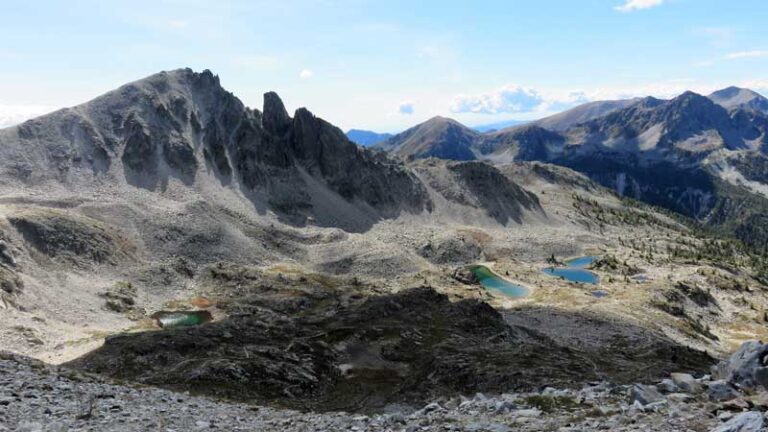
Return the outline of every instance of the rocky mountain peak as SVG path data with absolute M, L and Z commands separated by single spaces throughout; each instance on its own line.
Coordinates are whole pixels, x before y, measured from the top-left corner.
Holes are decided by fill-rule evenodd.
M 284 135 L 290 126 L 292 121 L 280 97 L 274 92 L 268 92 L 264 94 L 262 125 L 266 131 L 275 135 Z
M 733 97 L 743 92 L 755 93 L 750 90 L 741 88 L 736 86 L 730 86 L 723 89 L 713 92 L 710 96 L 710 98 L 719 98 L 717 97 L 729 98 Z
M 708 98 L 692 91 L 685 91 L 685 92 L 674 98 L 670 100 L 670 104 L 678 106 L 683 106 L 696 104 L 697 105 L 710 106 L 714 103 Z
M 471 148 L 477 138 L 481 134 L 452 119 L 440 116 L 436 116 L 391 138 L 378 146 L 404 157 L 411 158 L 420 158 L 435 157 L 454 160 L 472 160 L 476 158 Z

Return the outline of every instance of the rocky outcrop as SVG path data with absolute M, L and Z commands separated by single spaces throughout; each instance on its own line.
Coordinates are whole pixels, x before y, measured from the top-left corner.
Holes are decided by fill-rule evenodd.
M 741 345 L 738 351 L 716 366 L 714 370 L 714 376 L 727 381 L 729 383 L 745 390 L 768 389 L 768 345 L 762 343 L 758 341 L 748 341 Z
M 262 125 L 267 133 L 278 136 L 282 136 L 286 134 L 291 126 L 292 120 L 284 106 L 282 101 L 275 92 L 268 92 L 264 94 L 264 98 L 262 120 Z
M 40 256 L 64 263 L 73 264 L 77 266 L 86 266 L 92 264 L 108 264 L 115 265 L 124 260 L 129 260 L 133 258 L 135 248 L 129 240 L 120 235 L 118 231 L 96 220 L 82 216 L 51 209 L 27 211 L 10 215 L 7 220 L 22 236 L 33 252 L 38 252 Z

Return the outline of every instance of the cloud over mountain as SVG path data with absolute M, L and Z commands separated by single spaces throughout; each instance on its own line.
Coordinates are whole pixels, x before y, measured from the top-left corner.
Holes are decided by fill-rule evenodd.
M 21 123 L 26 120 L 33 118 L 54 110 L 52 107 L 37 105 L 6 105 L 0 104 L 0 128 L 10 126 Z
M 495 114 L 559 111 L 590 100 L 584 92 L 578 91 L 544 93 L 537 90 L 516 85 L 507 85 L 496 90 L 475 95 L 462 94 L 455 96 L 450 106 L 450 112 L 457 113 Z
M 450 110 L 455 113 L 464 113 L 466 112 L 488 114 L 511 113 L 515 113 L 536 111 L 545 101 L 543 97 L 535 90 L 514 85 L 508 85 L 497 90 L 490 92 L 477 95 L 457 95 L 454 99 L 451 105 Z

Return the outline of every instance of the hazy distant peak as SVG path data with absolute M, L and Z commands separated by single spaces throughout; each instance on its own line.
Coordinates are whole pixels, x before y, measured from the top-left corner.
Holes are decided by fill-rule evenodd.
M 738 109 L 759 110 L 757 111 L 768 112 L 768 99 L 753 90 L 731 86 L 726 88 L 716 91 L 709 95 L 709 99 L 729 110 Z

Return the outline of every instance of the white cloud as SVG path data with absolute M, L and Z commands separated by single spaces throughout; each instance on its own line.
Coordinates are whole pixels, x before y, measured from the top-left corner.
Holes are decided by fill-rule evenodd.
M 726 55 L 725 58 L 729 60 L 739 59 L 746 58 L 753 58 L 764 57 L 768 56 L 768 51 L 764 50 L 752 50 L 750 51 L 746 51 L 734 52 Z
M 554 90 L 542 91 L 511 84 L 489 92 L 473 95 L 460 94 L 454 97 L 450 105 L 450 111 L 454 113 L 469 113 L 494 115 L 499 114 L 559 111 L 589 101 L 589 97 L 585 92 L 577 90 Z
M 450 107 L 451 112 L 458 113 L 477 113 L 488 114 L 511 113 L 528 112 L 535 111 L 545 102 L 543 97 L 535 90 L 514 85 L 508 85 L 496 90 L 476 95 L 469 95 L 461 94 L 454 97 Z
M 55 108 L 49 106 L 33 105 L 4 105 L 0 104 L 0 128 L 12 126 L 23 122 L 29 119 L 36 117 L 54 110 Z
M 538 114 L 542 115 L 562 111 L 590 101 L 629 99 L 639 97 L 651 96 L 664 99 L 672 98 L 688 90 L 703 94 L 708 94 L 713 91 L 731 84 L 713 85 L 713 83 L 703 84 L 691 79 L 683 78 L 656 82 L 597 87 L 586 89 L 560 89 L 556 88 L 534 89 L 513 85 L 508 85 L 492 91 L 475 95 L 460 94 L 454 97 L 448 109 L 453 113 L 494 115 L 509 114 Z
M 637 10 L 646 9 L 658 6 L 663 4 L 664 0 L 626 0 L 624 4 L 619 6 L 614 7 L 616 10 L 622 12 L 629 12 Z
M 308 79 L 312 77 L 313 77 L 313 71 L 309 69 L 304 69 L 300 72 L 299 77 L 302 79 Z
M 398 113 L 402 115 L 410 115 L 414 113 L 415 111 L 415 106 L 414 102 L 410 101 L 406 101 L 401 103 L 400 103 L 398 107 Z

